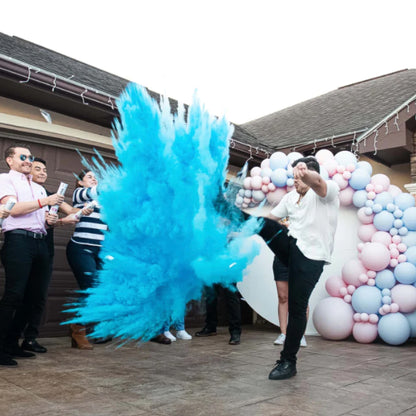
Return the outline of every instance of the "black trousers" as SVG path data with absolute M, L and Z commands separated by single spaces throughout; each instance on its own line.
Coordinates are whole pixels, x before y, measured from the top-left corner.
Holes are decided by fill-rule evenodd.
M 1 260 L 5 270 L 5 288 L 3 296 L 0 302 L 0 344 L 15 344 L 20 337 L 23 330 L 27 324 L 34 308 L 41 303 L 45 293 L 44 282 L 48 275 L 50 266 L 48 249 L 45 239 L 35 239 L 28 236 L 17 234 L 10 234 L 5 232 L 4 244 L 1 250 Z
M 206 310 L 206 316 L 205 325 L 207 329 L 216 330 L 218 322 L 217 307 L 218 295 L 220 290 L 222 289 L 226 300 L 229 324 L 229 330 L 230 334 L 241 334 L 241 317 L 240 300 L 238 292 L 230 290 L 219 285 L 217 284 L 205 288 Z
M 296 239 L 288 235 L 288 231 L 286 227 L 275 221 L 264 217 L 264 224 L 259 234 L 265 241 L 269 247 L 282 263 L 288 267 L 289 273 L 289 282 L 288 307 L 289 311 L 286 338 L 280 358 L 296 362 L 296 355 L 300 346 L 300 342 L 306 328 L 307 320 L 307 306 L 312 292 L 322 273 L 325 262 L 318 260 L 313 260 L 305 257 L 296 244 Z

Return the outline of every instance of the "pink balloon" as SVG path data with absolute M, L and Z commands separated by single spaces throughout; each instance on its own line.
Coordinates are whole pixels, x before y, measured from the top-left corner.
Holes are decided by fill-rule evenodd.
M 257 166 L 255 167 L 253 167 L 250 172 L 251 177 L 260 176 L 261 170 L 261 168 Z
M 372 238 L 372 237 L 377 231 L 376 227 L 372 223 L 370 224 L 363 224 L 358 227 L 358 236 L 362 242 L 370 242 Z M 361 253 L 365 249 L 365 245 L 362 250 Z
M 271 159 L 267 158 L 263 160 L 260 165 L 262 169 L 266 168 L 270 168 L 270 160 Z
M 313 323 L 318 332 L 325 338 L 333 340 L 341 340 L 346 338 L 351 334 L 354 321 L 353 320 L 353 316 L 354 312 L 352 306 L 339 298 L 334 297 L 330 297 L 322 300 L 317 304 L 313 312 Z
M 374 190 L 376 194 L 383 192 L 383 186 L 379 184 L 378 184 L 374 186 Z
M 376 276 L 376 272 L 372 270 L 368 270 L 367 272 L 367 276 L 370 278 L 374 279 Z
M 360 253 L 361 252 L 364 246 L 364 244 L 365 243 L 361 242 L 357 244 L 357 249 Z
M 262 185 L 261 189 L 263 192 L 263 193 L 267 194 L 269 191 L 269 189 L 267 185 Z
M 345 170 L 347 171 L 344 171 L 342 175 L 344 178 L 344 179 L 348 180 L 350 179 L 352 175 L 350 171 L 349 170 Z
M 393 258 L 394 259 L 391 259 L 389 264 L 391 268 L 392 267 L 393 268 L 397 266 L 398 264 L 398 260 Z
M 374 184 L 373 186 L 370 182 L 369 184 L 367 184 L 365 189 L 366 189 L 367 192 L 371 192 L 374 191 Z
M 354 321 L 356 322 L 360 322 L 361 320 L 361 314 L 359 313 L 355 313 L 353 316 Z
M 350 173 L 354 172 L 355 168 L 355 166 L 351 164 L 352 165 L 347 165 L 347 168 L 346 166 L 347 171 L 352 172 Z
M 379 319 L 377 314 L 370 314 L 369 317 L 369 322 L 373 324 L 374 324 L 378 323 Z
M 400 253 L 404 253 L 407 249 L 407 245 L 403 243 L 399 243 L 398 245 L 397 243 L 397 248 Z
M 397 244 L 401 243 L 402 239 L 401 236 L 397 235 L 394 235 L 392 238 L 392 242 L 396 244 Z
M 360 274 L 359 277 L 360 282 L 364 283 L 363 284 L 367 283 L 367 282 L 369 279 L 369 277 L 364 273 Z
M 334 159 L 334 155 L 333 154 L 330 150 L 326 149 L 320 149 L 315 155 L 316 158 L 319 164 L 324 164 L 326 161 Z
M 285 188 L 277 188 L 273 191 L 270 191 L 267 195 L 266 197 L 269 204 L 273 206 L 276 206 L 281 200 L 286 193 L 287 193 Z
M 333 175 L 332 180 L 336 183 L 337 183 L 339 187 L 341 190 L 345 189 L 348 185 L 348 180 L 347 180 L 339 173 L 337 173 Z
M 394 259 L 398 258 L 399 254 L 399 252 L 396 248 L 392 248 L 391 250 L 390 248 L 390 257 Z
M 368 272 L 367 270 L 363 265 L 360 260 L 356 259 L 351 259 L 345 263 L 342 269 L 342 277 L 345 283 L 353 285 L 356 287 L 362 286 L 362 282 L 359 279 L 360 274 Z
M 371 241 L 372 242 L 378 242 L 383 244 L 388 247 L 391 243 L 392 242 L 392 238 L 390 234 L 388 232 L 382 231 L 378 231 L 372 236 Z
M 268 176 L 262 176 L 262 181 L 264 185 L 268 185 L 271 181 L 270 177 Z
M 341 174 L 344 173 L 345 169 L 345 166 L 341 165 L 338 165 L 337 168 L 337 172 Z
M 341 207 L 342 206 L 348 206 L 352 205 L 353 201 L 354 189 L 353 189 L 349 186 L 339 192 L 339 197 Z
M 251 184 L 252 188 L 256 190 L 260 190 L 263 184 L 262 177 L 258 175 L 257 176 L 253 176 L 251 179 Z
M 346 284 L 345 283 L 340 276 L 333 275 L 335 276 L 330 276 L 325 282 L 325 287 L 327 291 L 330 296 L 338 297 L 342 297 L 345 296 L 340 294 L 340 289 L 342 288 L 346 288 Z
M 393 303 L 390 305 L 391 309 L 391 313 L 397 313 L 399 310 L 400 309 L 398 304 L 397 303 Z
M 397 261 L 400 263 L 406 262 L 407 259 L 405 255 L 404 254 L 400 254 L 397 258 Z
M 370 278 L 369 280 L 368 278 L 367 285 L 370 286 L 375 286 L 375 279 Z
M 416 289 L 413 285 L 401 284 L 396 284 L 391 290 L 392 306 L 394 302 L 399 306 L 400 312 L 405 313 L 410 313 L 416 311 Z
M 361 313 L 360 316 L 362 322 L 368 322 L 369 318 L 369 315 L 366 313 Z
M 371 179 L 370 183 L 374 185 L 375 188 L 377 184 L 378 185 L 381 185 L 382 189 L 382 191 L 388 191 L 388 190 L 390 186 L 390 180 L 388 176 L 383 174 L 376 174 L 371 177 Z
M 270 181 L 270 177 L 272 173 L 272 169 L 271 169 L 267 167 L 262 169 L 261 168 L 260 176 L 262 176 L 264 178 L 268 177 Z
M 359 219 L 362 224 L 369 224 L 373 223 L 374 214 L 368 215 L 366 213 L 366 207 L 361 207 L 357 212 L 358 219 Z M 386 234 L 390 235 L 387 233 L 386 233 Z
M 378 326 L 369 322 L 358 322 L 353 325 L 352 334 L 355 340 L 360 343 L 367 344 L 371 343 L 377 338 L 378 332 Z
M 347 288 L 348 294 L 352 295 L 356 289 L 357 288 L 353 285 L 348 285 Z
M 268 184 L 269 191 L 272 192 L 276 190 L 276 187 L 272 182 Z M 280 189 L 282 189 L 281 187 Z
M 391 308 L 390 305 L 386 304 L 385 303 L 382 307 L 383 310 L 386 314 L 391 312 Z
M 376 271 L 380 271 L 385 269 L 389 265 L 390 259 L 390 252 L 384 244 L 375 242 L 376 243 L 369 243 L 365 245 L 361 253 L 362 257 L 362 263 L 367 269 Z
M 352 301 L 352 296 L 349 294 L 348 294 L 343 297 L 345 298 L 343 298 L 346 303 L 351 303 Z
M 244 188 L 249 190 L 252 189 L 251 179 L 252 181 L 251 177 L 246 177 L 243 182 L 243 186 Z
M 370 191 L 369 193 L 368 191 L 367 198 L 370 200 L 374 200 L 376 196 L 376 193 L 374 191 Z
M 346 295 L 348 294 L 347 288 L 345 287 L 341 287 L 339 290 L 340 297 L 342 297 L 342 298 Z
M 331 159 L 324 162 L 323 165 L 327 171 L 329 176 L 332 177 L 336 172 L 337 166 L 337 162 L 333 159 Z
M 398 186 L 394 185 L 390 185 L 388 189 L 388 191 L 393 197 L 394 198 L 401 193 L 402 193 L 402 191 Z

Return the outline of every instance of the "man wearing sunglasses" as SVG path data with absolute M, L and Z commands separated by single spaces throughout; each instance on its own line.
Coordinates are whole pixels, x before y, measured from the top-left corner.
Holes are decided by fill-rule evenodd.
M 49 273 L 49 255 L 46 240 L 46 227 L 55 223 L 58 219 L 57 215 L 49 214 L 47 206 L 63 203 L 64 196 L 56 194 L 47 196 L 45 189 L 32 181 L 31 173 L 33 157 L 28 146 L 17 144 L 6 149 L 5 158 L 10 169 L 9 173 L 0 175 L 0 203 L 5 204 L 11 196 L 17 200 L 8 217 L 3 221 L 4 242 L 1 252 L 1 258 L 5 271 L 5 288 L 3 296 L 0 302 L 0 365 L 7 366 L 16 366 L 17 362 L 12 358 L 26 358 L 35 357 L 35 354 L 23 350 L 18 344 L 21 333 L 27 321 L 28 313 L 44 294 L 41 283 Z

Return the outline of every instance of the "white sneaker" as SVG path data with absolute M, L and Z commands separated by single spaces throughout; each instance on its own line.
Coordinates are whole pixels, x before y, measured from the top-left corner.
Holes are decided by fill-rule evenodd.
M 302 347 L 307 347 L 307 343 L 304 335 L 301 340 L 300 345 Z
M 191 340 L 192 338 L 192 336 L 185 330 L 178 330 L 176 334 L 177 339 L 186 340 Z
M 285 341 L 286 337 L 286 335 L 284 334 L 280 334 L 274 342 L 274 345 L 283 345 Z
M 171 340 L 172 342 L 175 341 L 176 341 L 176 337 L 169 331 L 165 331 L 164 334 L 164 336 Z

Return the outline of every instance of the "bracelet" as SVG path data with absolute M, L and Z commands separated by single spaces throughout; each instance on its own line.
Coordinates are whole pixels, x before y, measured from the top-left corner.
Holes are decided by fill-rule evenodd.
M 38 204 L 40 208 L 43 208 L 42 203 L 41 205 L 40 199 L 37 199 Z

